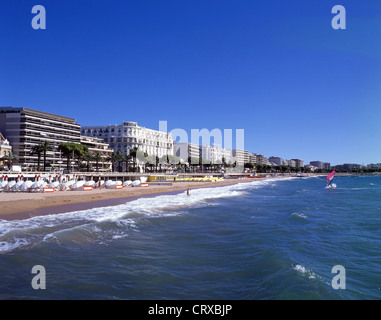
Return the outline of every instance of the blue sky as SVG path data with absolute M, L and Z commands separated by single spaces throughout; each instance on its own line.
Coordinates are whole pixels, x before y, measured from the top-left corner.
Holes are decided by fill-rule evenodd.
M 301 158 L 307 163 L 313 160 L 329 161 L 333 164 L 381 162 L 380 140 L 381 136 L 381 2 L 377 0 L 354 1 L 302 0 L 283 1 L 225 0 L 100 1 L 70 0 L 4 0 L 0 12 L 0 105 L 27 107 L 73 117 L 82 125 L 98 125 L 115 124 L 124 121 L 137 121 L 139 125 L 158 129 L 160 120 L 168 120 L 168 129 L 181 128 L 189 132 L 193 129 L 245 129 L 245 148 L 251 152 L 282 157 L 286 159 Z M 345 6 L 347 14 L 347 30 L 332 30 L 332 7 L 338 4 Z M 37 4 L 45 6 L 47 15 L 46 30 L 35 30 L 31 27 L 32 7 Z

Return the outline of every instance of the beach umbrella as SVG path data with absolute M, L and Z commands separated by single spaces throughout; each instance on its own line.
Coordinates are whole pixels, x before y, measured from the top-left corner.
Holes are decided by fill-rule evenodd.
M 21 185 L 22 185 L 24 181 L 22 180 L 17 181 L 12 187 L 11 190 L 13 191 L 17 191 Z
M 11 182 L 10 180 L 4 188 L 4 190 L 10 190 L 16 183 L 16 181 L 12 180 Z
M 95 185 L 95 181 L 93 180 L 89 180 L 91 181 L 87 181 L 84 185 L 87 186 L 94 186 Z
M 83 185 L 88 186 L 94 186 L 95 185 L 95 181 L 93 180 L 93 176 L 92 174 L 91 178 L 92 179 L 84 183 L 86 184 Z
M 60 182 L 59 181 L 55 181 L 51 183 L 49 183 L 48 187 L 51 188 L 57 188 L 60 184 Z
M 97 180 L 99 181 L 95 183 L 94 186 L 96 188 L 100 188 L 104 187 L 104 181 L 100 180 Z
M 132 182 L 131 180 L 127 180 L 122 184 L 125 186 L 129 186 L 133 183 Z
M 32 181 L 28 181 L 28 180 L 24 182 L 20 185 L 19 189 L 20 191 L 24 191 L 29 189 L 33 183 Z
M 41 176 L 37 176 L 36 179 L 36 181 L 32 184 L 30 188 L 34 190 L 36 190 L 40 189 L 44 182 L 40 177 Z
M 101 180 L 101 176 L 100 174 L 98 180 L 94 185 L 94 187 L 97 188 L 102 188 L 100 187 L 104 186 L 104 181 Z
M 81 180 L 76 182 L 71 186 L 71 190 L 76 190 L 82 188 L 84 186 L 85 182 L 84 180 Z
M 132 182 L 132 186 L 135 187 L 140 186 L 141 182 L 140 180 L 136 180 Z
M 109 189 L 110 188 L 112 188 L 115 184 L 116 182 L 112 180 L 107 180 L 105 183 L 105 187 Z
M 76 181 L 74 180 L 70 180 L 70 176 L 68 175 L 66 175 L 66 180 L 61 182 L 60 186 L 60 190 L 63 191 L 64 191 L 70 188 Z
M 0 188 L 3 189 L 1 188 L 5 188 L 5 187 L 8 183 L 8 176 L 3 176 L 3 180 L 0 184 Z

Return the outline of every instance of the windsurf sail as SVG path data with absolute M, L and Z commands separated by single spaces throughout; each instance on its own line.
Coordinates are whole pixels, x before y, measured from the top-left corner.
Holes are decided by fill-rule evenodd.
M 333 171 L 326 177 L 327 183 L 327 185 L 330 185 L 333 179 L 335 174 L 335 170 Z

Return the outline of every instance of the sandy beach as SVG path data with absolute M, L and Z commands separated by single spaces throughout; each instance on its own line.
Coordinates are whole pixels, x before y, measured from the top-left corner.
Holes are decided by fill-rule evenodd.
M 121 204 L 139 197 L 148 196 L 164 193 L 180 192 L 188 189 L 224 186 L 238 183 L 262 180 L 263 178 L 246 178 L 244 179 L 225 179 L 224 181 L 210 182 L 174 182 L 172 186 L 164 185 L 151 185 L 148 187 L 126 187 L 120 190 L 110 189 L 95 189 L 91 191 L 57 191 L 53 193 L 30 193 L 26 192 L 6 193 L 0 193 L 0 219 L 11 220 L 20 219 L 24 219 L 40 215 L 55 214 L 78 210 L 83 210 L 97 207 L 101 207 Z

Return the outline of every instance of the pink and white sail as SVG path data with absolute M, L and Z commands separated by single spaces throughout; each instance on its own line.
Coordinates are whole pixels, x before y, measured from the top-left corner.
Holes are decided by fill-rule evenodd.
M 335 170 L 333 171 L 326 177 L 327 183 L 327 185 L 331 185 L 330 184 L 333 179 L 335 174 Z

